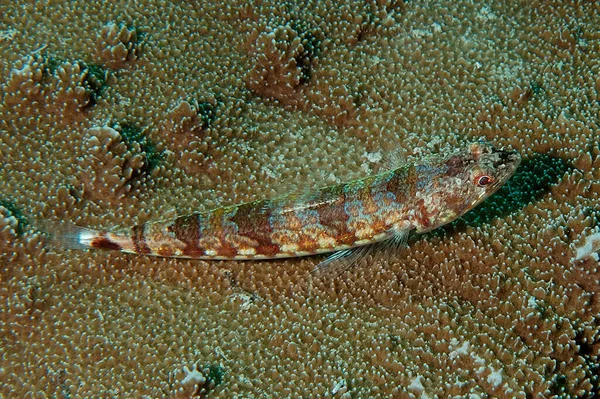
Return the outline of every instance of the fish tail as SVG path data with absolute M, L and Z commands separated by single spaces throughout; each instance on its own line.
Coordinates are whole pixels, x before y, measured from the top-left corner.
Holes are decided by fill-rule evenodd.
M 79 226 L 73 224 L 48 220 L 39 220 L 34 223 L 36 227 L 48 237 L 48 243 L 52 246 L 58 249 L 89 249 L 93 248 L 116 249 L 120 250 L 122 248 L 107 237 L 107 232 L 92 229 Z

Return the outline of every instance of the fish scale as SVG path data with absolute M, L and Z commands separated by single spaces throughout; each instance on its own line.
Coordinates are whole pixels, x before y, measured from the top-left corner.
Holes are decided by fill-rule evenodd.
M 477 142 L 450 154 L 435 154 L 372 176 L 337 185 L 323 187 L 304 195 L 291 195 L 223 207 L 206 212 L 188 214 L 169 220 L 155 221 L 117 231 L 101 231 L 73 226 L 63 238 L 63 243 L 86 248 L 103 248 L 144 255 L 200 259 L 265 259 L 294 257 L 333 252 L 332 256 L 319 265 L 327 266 L 352 254 L 352 249 L 385 240 L 404 241 L 410 232 L 422 233 L 439 227 L 454 220 L 470 210 L 494 192 L 511 177 L 522 159 L 517 152 L 497 149 L 487 142 Z

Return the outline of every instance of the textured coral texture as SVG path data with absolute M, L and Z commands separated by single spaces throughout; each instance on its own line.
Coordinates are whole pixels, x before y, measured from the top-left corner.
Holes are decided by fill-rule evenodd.
M 588 398 L 600 395 L 600 143 L 600 3 L 593 1 L 332 0 L 290 1 L 13 1 L 0 1 L 0 330 L 0 397 L 51 398 Z M 524 161 L 510 183 L 469 215 L 435 232 L 411 238 L 406 249 L 376 251 L 337 278 L 315 278 L 310 272 L 322 257 L 257 262 L 214 262 L 168 259 L 60 248 L 37 229 L 71 224 L 110 229 L 348 180 L 372 174 L 400 155 L 409 161 L 432 152 L 449 151 L 481 138 L 522 153 Z

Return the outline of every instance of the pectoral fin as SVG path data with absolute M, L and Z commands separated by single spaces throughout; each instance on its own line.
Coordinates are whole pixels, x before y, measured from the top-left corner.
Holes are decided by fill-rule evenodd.
M 405 246 L 407 242 L 411 228 L 399 228 L 394 231 L 393 236 L 389 239 L 382 242 L 343 250 L 335 252 L 323 261 L 318 264 L 312 272 L 315 275 L 321 277 L 325 276 L 332 277 L 336 277 L 360 262 L 366 257 L 373 252 L 380 251 L 384 253 L 388 251 L 395 251 Z
M 329 277 L 336 277 L 345 271 L 349 269 L 359 262 L 372 251 L 372 245 L 367 245 L 365 246 L 356 247 L 335 252 L 329 256 L 323 261 L 318 264 L 312 271 L 313 275 L 320 277 L 328 276 Z

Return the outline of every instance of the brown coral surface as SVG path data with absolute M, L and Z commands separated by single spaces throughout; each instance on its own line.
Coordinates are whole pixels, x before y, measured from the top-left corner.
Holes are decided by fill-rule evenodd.
M 600 62 L 600 4 L 593 1 L 315 1 L 43 1 L 0 1 L 0 381 L 0 397 L 54 398 L 290 398 L 510 398 L 582 398 L 600 395 Z M 411 239 L 408 247 L 395 252 L 376 252 L 336 279 L 315 279 L 310 273 L 321 257 L 262 262 L 211 262 L 165 259 L 55 248 L 36 228 L 43 219 L 92 227 L 114 228 L 233 203 L 360 177 L 376 171 L 391 152 L 403 152 L 410 160 L 430 152 L 445 151 L 482 138 L 519 150 L 525 159 L 512 181 L 475 211 L 439 231 Z

